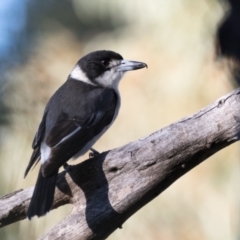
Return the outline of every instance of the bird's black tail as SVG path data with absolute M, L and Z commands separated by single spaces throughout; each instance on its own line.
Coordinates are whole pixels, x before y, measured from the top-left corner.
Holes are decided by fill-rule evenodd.
M 57 172 L 51 176 L 49 177 L 43 177 L 41 169 L 41 167 L 39 173 L 38 177 L 31 201 L 27 212 L 27 216 L 29 220 L 34 216 L 38 216 L 39 217 L 44 215 L 51 210 L 52 204 L 53 204 L 56 182 L 58 174 Z

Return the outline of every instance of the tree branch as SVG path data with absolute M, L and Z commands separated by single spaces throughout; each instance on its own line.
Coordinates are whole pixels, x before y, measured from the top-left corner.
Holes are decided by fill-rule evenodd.
M 157 196 L 179 178 L 194 167 L 221 149 L 239 140 L 240 132 L 240 89 L 237 89 L 208 106 L 192 116 L 181 120 L 144 138 L 108 152 L 104 152 L 96 158 L 90 159 L 71 168 L 69 173 L 63 172 L 59 173 L 53 208 L 69 203 L 73 205 L 72 212 L 41 239 L 105 239 L 115 230 L 120 227 L 132 215 L 147 203 Z M 0 198 L 0 227 L 24 219 L 32 195 L 33 187 L 18 191 Z

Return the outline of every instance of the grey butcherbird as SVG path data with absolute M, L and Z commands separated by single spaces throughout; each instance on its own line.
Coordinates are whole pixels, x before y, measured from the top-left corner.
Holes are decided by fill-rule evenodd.
M 78 157 L 86 153 L 111 125 L 116 118 L 120 107 L 120 97 L 118 89 L 119 83 L 125 72 L 143 68 L 148 66 L 144 63 L 140 62 L 123 60 L 122 56 L 112 51 L 95 51 L 87 55 L 80 59 L 72 71 L 67 80 L 55 93 L 50 99 L 45 109 L 42 120 L 39 127 L 32 144 L 33 152 L 29 163 L 25 172 L 25 177 L 33 165 L 41 159 L 41 166 L 37 181 L 27 214 L 27 216 L 30 220 L 35 215 L 39 217 L 44 215 L 51 210 L 54 197 L 55 188 L 58 172 L 60 167 L 66 164 L 69 159 Z

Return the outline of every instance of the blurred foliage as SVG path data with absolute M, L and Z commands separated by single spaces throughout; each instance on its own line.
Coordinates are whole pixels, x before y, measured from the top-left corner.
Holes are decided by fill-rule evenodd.
M 216 59 L 215 46 L 217 28 L 227 8 L 220 0 L 164 0 L 160 1 L 152 0 L 137 1 L 117 0 L 113 1 L 101 0 L 95 1 L 83 0 L 61 1 L 54 0 L 48 1 L 26 0 L 21 3 L 26 5 L 25 25 L 12 39 L 14 47 L 9 52 L 8 56 L 0 57 L 1 86 L 0 107 L 0 123 L 6 122 L 6 115 L 9 123 L 1 127 L 0 195 L 6 194 L 20 188 L 25 188 L 35 184 L 38 167 L 31 172 L 26 180 L 22 178 L 31 153 L 31 142 L 43 113 L 44 106 L 52 94 L 66 79 L 71 70 L 80 57 L 89 52 L 99 49 L 109 49 L 120 53 L 125 59 L 145 61 L 150 69 L 127 74 L 120 86 L 122 104 L 119 116 L 113 126 L 99 141 L 95 147 L 100 151 L 114 148 L 135 140 L 195 112 L 232 89 L 231 81 L 233 77 L 226 59 Z M 172 186 L 128 220 L 123 226 L 123 230 L 118 230 L 108 238 L 114 240 L 120 239 L 209 240 L 237 239 L 239 222 L 239 199 L 238 190 L 239 176 L 238 153 L 236 145 L 223 150 L 179 180 Z M 45 217 L 30 221 L 25 220 L 7 227 L 0 229 L 0 239 L 35 239 L 44 234 L 70 211 L 71 206 L 65 206 L 53 211 Z M 87 158 L 82 156 L 79 161 Z
M 33 53 L 31 52 L 36 46 L 36 42 L 39 34 L 52 35 L 59 31 L 62 27 L 66 28 L 82 41 L 86 41 L 100 33 L 106 31 L 112 31 L 119 27 L 124 26 L 125 22 L 121 15 L 115 16 L 112 22 L 108 15 L 100 15 L 95 13 L 86 15 L 81 10 L 85 5 L 90 5 L 85 1 L 79 2 L 82 6 L 79 7 L 78 16 L 76 14 L 72 1 L 59 1 L 55 0 L 49 1 L 36 1 L 25 1 L 22 3 L 26 5 L 26 22 L 24 28 L 18 34 L 20 36 L 12 40 L 15 46 L 11 54 L 8 55 L 8 62 L 13 63 L 9 60 L 15 60 L 15 63 L 22 63 L 28 59 L 28 56 Z M 92 11 L 100 10 L 96 8 L 97 4 L 95 3 Z M 83 14 L 85 15 L 85 19 L 81 18 Z

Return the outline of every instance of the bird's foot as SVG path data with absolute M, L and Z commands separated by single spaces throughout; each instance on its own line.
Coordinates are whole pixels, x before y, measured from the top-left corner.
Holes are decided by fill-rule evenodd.
M 100 156 L 100 153 L 94 149 L 92 148 L 90 148 L 90 152 L 91 151 L 89 154 L 89 158 L 93 158 L 98 156 L 99 154 Z
M 71 173 L 72 167 L 72 166 L 67 163 L 64 163 L 63 166 L 64 170 L 69 173 L 70 171 Z

